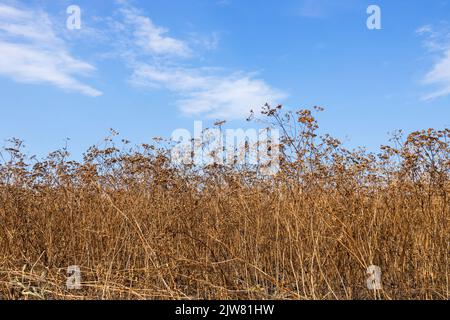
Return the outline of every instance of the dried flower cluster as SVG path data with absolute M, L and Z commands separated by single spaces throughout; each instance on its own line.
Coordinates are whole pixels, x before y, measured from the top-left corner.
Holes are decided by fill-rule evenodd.
M 280 169 L 277 175 L 269 177 L 261 175 L 257 166 L 228 167 L 216 165 L 203 168 L 170 164 L 170 143 L 164 140 L 131 148 L 126 140 L 118 146 L 114 137 L 106 139 L 104 145 L 90 148 L 81 163 L 71 161 L 67 149 L 59 150 L 40 161 L 25 156 L 21 140 L 11 140 L 11 146 L 3 149 L 0 170 L 0 298 L 7 299 L 449 299 L 450 203 L 450 130 L 427 130 L 413 133 L 403 140 L 402 134 L 395 135 L 390 146 L 383 146 L 378 155 L 359 149 L 350 151 L 330 135 L 319 136 L 314 111 L 284 112 L 281 106 L 272 109 L 268 104 L 259 120 L 282 131 Z M 382 271 L 383 290 L 371 291 L 366 287 L 366 268 L 376 264 Z M 82 272 L 82 289 L 74 292 L 66 288 L 67 266 L 79 265 Z

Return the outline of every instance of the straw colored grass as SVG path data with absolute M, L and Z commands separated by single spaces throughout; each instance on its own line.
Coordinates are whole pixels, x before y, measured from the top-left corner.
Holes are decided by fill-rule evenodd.
M 81 163 L 70 161 L 66 150 L 59 150 L 43 160 L 30 159 L 23 154 L 22 142 L 15 140 L 2 152 L 3 162 L 0 166 L 0 298 L 5 299 L 449 299 L 450 181 L 449 129 L 416 132 L 406 137 L 395 136 L 390 146 L 383 146 L 378 154 L 347 150 L 335 138 L 317 136 L 317 123 L 309 110 L 283 114 L 282 109 L 266 107 L 263 117 L 283 131 L 281 169 L 277 175 L 270 177 L 258 175 L 258 168 L 213 166 L 200 170 L 194 166 L 171 166 L 168 145 L 163 142 L 131 148 L 126 141 L 119 149 L 112 139 L 89 150 Z M 383 290 L 371 291 L 366 287 L 366 268 L 371 265 L 381 266 Z M 71 265 L 81 266 L 83 289 L 76 291 L 66 290 L 67 268 Z

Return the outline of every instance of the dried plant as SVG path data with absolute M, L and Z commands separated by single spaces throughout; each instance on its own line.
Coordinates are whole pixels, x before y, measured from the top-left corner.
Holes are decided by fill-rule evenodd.
M 390 146 L 382 146 L 379 155 L 361 149 L 349 150 L 330 135 L 319 136 L 314 111 L 284 112 L 282 108 L 266 105 L 261 116 L 248 119 L 279 128 L 282 133 L 280 171 L 273 177 L 261 176 L 256 166 L 211 166 L 202 169 L 191 165 L 172 165 L 170 159 L 171 142 L 157 139 L 152 143 L 130 148 L 128 140 L 116 143 L 118 133 L 113 131 L 102 145 L 90 147 L 81 163 L 71 160 L 67 149 L 58 150 L 42 160 L 26 157 L 21 140 L 13 139 L 1 153 L 0 178 L 0 297 L 7 299 L 449 299 L 450 183 L 450 129 L 413 132 L 405 140 L 401 134 L 394 135 Z M 66 268 L 71 265 L 79 265 L 82 272 L 82 291 L 69 291 L 66 287 Z M 371 292 L 366 286 L 366 269 L 371 265 L 381 266 L 383 289 Z

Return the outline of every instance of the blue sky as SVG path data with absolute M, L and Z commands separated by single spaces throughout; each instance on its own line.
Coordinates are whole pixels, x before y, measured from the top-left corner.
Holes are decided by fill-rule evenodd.
M 110 127 L 134 143 L 150 142 L 153 136 L 169 137 L 175 129 L 184 128 L 193 131 L 193 121 L 202 120 L 207 124 L 219 119 L 226 119 L 230 128 L 248 127 L 244 120 L 251 108 L 256 109 L 265 102 L 280 103 L 291 109 L 320 105 L 327 110 L 319 118 L 322 130 L 341 139 L 350 147 L 365 146 L 372 150 L 388 141 L 389 133 L 401 128 L 407 132 L 430 127 L 441 128 L 450 126 L 450 1 L 310 0 L 257 1 L 253 0 L 178 0 L 18 1 L 0 0 L 0 137 L 2 141 L 12 137 L 24 139 L 30 153 L 41 155 L 63 146 L 65 137 L 70 139 L 69 147 L 75 157 L 107 135 Z M 366 27 L 367 7 L 373 3 L 381 8 L 382 30 L 370 30 Z M 66 25 L 67 9 L 72 4 L 81 8 L 81 29 L 69 30 Z

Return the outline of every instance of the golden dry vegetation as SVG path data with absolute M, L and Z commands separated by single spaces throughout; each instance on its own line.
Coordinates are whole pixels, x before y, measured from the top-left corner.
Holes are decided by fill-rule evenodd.
M 13 140 L 1 153 L 3 161 L 0 167 L 0 296 L 4 299 L 449 299 L 450 183 L 450 130 L 424 130 L 405 136 L 395 134 L 389 146 L 383 146 L 377 155 L 363 150 L 348 150 L 337 140 L 329 136 L 318 136 L 318 126 L 312 111 L 287 112 L 267 106 L 262 114 L 266 125 L 276 125 L 282 132 L 280 170 L 274 177 L 261 176 L 256 167 L 238 165 L 230 167 L 216 165 L 203 168 L 171 165 L 169 143 L 162 141 L 132 147 L 125 141 L 117 145 L 115 138 L 88 150 L 81 163 L 70 160 L 67 150 L 60 150 L 39 161 L 25 156 L 21 141 Z M 381 266 L 383 290 L 371 291 L 366 288 L 366 270 L 369 265 Z M 81 266 L 83 289 L 74 292 L 66 289 L 67 269 L 71 265 Z

